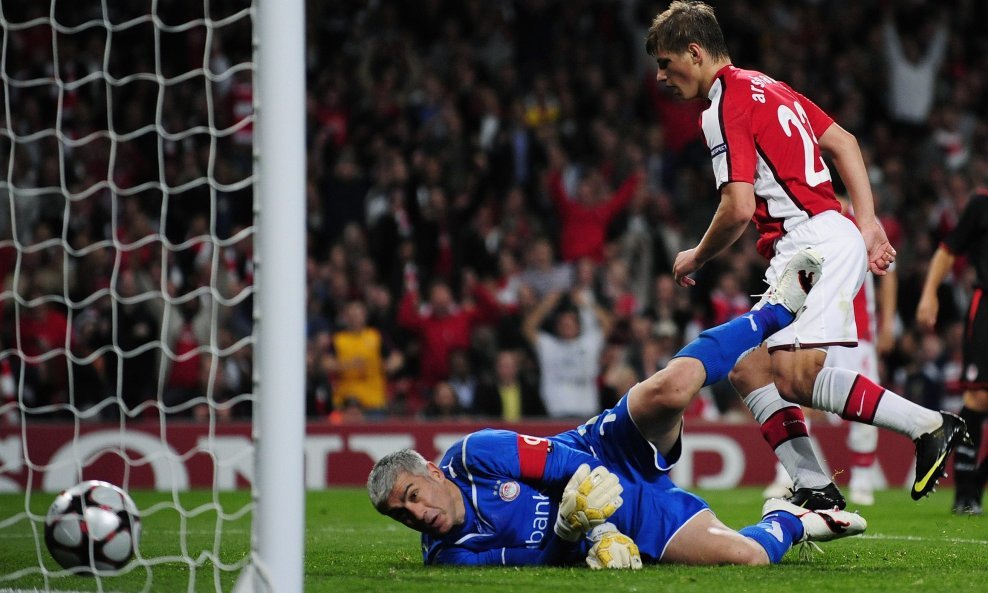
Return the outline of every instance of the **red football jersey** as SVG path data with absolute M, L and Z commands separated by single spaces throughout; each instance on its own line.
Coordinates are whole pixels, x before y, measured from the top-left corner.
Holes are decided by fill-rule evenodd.
M 814 215 L 830 210 L 840 211 L 840 205 L 835 197 L 830 172 L 822 158 L 817 139 L 834 121 L 815 104 L 788 86 L 759 72 L 739 69 L 729 65 L 720 70 L 708 94 L 711 104 L 701 115 L 701 125 L 711 155 L 714 173 L 718 189 L 728 182 L 753 183 L 756 200 L 756 209 L 753 220 L 760 235 L 757 245 L 759 253 L 769 259 L 774 255 L 774 243 L 786 232 Z

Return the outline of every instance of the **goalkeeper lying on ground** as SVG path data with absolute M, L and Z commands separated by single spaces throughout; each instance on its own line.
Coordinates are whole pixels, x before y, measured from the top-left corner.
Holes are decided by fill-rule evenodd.
M 663 561 L 696 564 L 765 564 L 779 561 L 793 544 L 804 540 L 823 541 L 863 532 L 866 523 L 860 516 L 844 511 L 808 511 L 778 498 L 766 502 L 762 521 L 736 532 L 719 521 L 701 498 L 676 487 L 666 473 L 678 457 L 680 447 L 665 455 L 655 452 L 632 424 L 625 401 L 574 430 L 544 439 L 491 428 L 470 434 L 447 450 L 438 467 L 410 449 L 384 456 L 373 468 L 367 486 L 377 510 L 421 532 L 425 564 L 488 565 L 558 565 L 585 561 L 593 568 L 640 568 L 643 562 Z
M 638 568 L 644 562 L 674 562 L 692 564 L 764 564 L 778 562 L 795 542 L 828 540 L 864 532 L 867 523 L 858 515 L 836 509 L 809 511 L 779 498 L 766 501 L 761 522 L 735 532 L 718 520 L 702 499 L 675 486 L 667 474 L 682 453 L 682 407 L 668 408 L 661 404 L 670 393 L 691 396 L 705 383 L 721 378 L 742 354 L 793 321 L 809 288 L 796 282 L 796 276 L 819 277 L 819 261 L 811 257 L 794 257 L 775 290 L 779 298 L 739 319 L 707 331 L 680 352 L 666 368 L 633 387 L 613 409 L 606 410 L 578 428 L 544 439 L 501 430 L 483 430 L 469 435 L 447 450 L 438 467 L 410 449 L 393 453 L 377 461 L 368 479 L 368 492 L 377 510 L 422 533 L 424 561 L 428 564 L 492 565 L 541 565 L 574 563 L 584 559 L 593 568 Z

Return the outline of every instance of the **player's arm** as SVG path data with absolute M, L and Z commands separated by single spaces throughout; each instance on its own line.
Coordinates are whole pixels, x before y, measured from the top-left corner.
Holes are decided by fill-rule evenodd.
M 569 545 L 558 538 L 551 538 L 543 548 L 537 549 L 524 547 L 498 548 L 482 551 L 473 551 L 457 546 L 436 545 L 425 553 L 425 564 L 430 565 L 475 566 L 548 566 L 577 564 L 582 557 L 591 569 L 640 569 L 642 565 L 640 553 L 636 544 L 631 538 L 623 534 L 611 523 L 604 523 L 592 530 L 578 546 Z
M 735 242 L 745 230 L 755 211 L 756 206 L 753 185 L 746 182 L 730 182 L 722 185 L 720 203 L 708 228 L 700 242 L 695 248 L 679 253 L 676 258 L 673 271 L 677 283 L 682 286 L 691 286 L 696 283 L 689 275 L 698 270 L 707 262 Z
M 605 204 L 605 210 L 604 215 L 608 220 L 616 215 L 624 209 L 631 203 L 635 196 L 644 179 L 644 173 L 641 171 L 634 171 L 609 198 Z
M 464 292 L 472 296 L 474 305 L 466 310 L 471 323 L 478 324 L 492 324 L 497 321 L 501 313 L 500 305 L 492 293 L 479 281 L 475 272 L 470 269 L 464 269 L 462 275 L 462 284 Z
M 587 453 L 547 439 L 520 434 L 506 430 L 486 429 L 472 434 L 464 443 L 466 466 L 472 472 L 518 480 L 545 491 L 557 494 L 561 493 L 581 465 L 587 465 L 591 471 L 602 465 L 600 461 Z
M 876 216 L 872 191 L 860 147 L 854 135 L 833 122 L 819 137 L 820 149 L 831 157 L 846 188 L 852 203 L 854 215 L 859 224 L 870 224 L 876 220 Z
M 833 122 L 818 138 L 821 150 L 830 155 L 837 170 L 846 187 L 854 209 L 854 215 L 867 247 L 870 270 L 877 275 L 885 275 L 890 264 L 895 258 L 895 252 L 876 216 L 874 200 L 866 168 L 859 145 L 854 135 Z
M 979 223 L 986 215 L 985 209 L 988 209 L 988 198 L 980 192 L 970 199 L 961 215 L 956 228 L 949 234 L 939 246 L 930 263 L 916 315 L 917 322 L 923 327 L 930 330 L 934 328 L 938 310 L 938 288 L 953 266 L 957 255 L 962 255 L 969 252 L 973 244 L 983 236 L 983 230 Z
M 513 478 L 531 485 L 551 498 L 559 500 L 558 516 L 554 528 L 555 535 L 569 542 L 578 542 L 583 534 L 606 521 L 624 503 L 620 496 L 623 489 L 617 476 L 611 473 L 593 456 L 555 441 L 501 430 L 483 430 L 470 436 L 464 443 L 465 463 L 468 470 L 493 476 Z
M 925 329 L 930 330 L 934 329 L 938 315 L 939 303 L 937 292 L 941 283 L 953 266 L 955 257 L 942 243 L 935 253 L 929 265 L 916 313 L 916 322 Z
M 610 313 L 596 301 L 591 291 L 579 289 L 571 291 L 570 296 L 571 301 L 578 307 L 581 327 L 584 334 L 592 334 L 604 336 L 609 335 L 613 322 Z
M 539 328 L 549 313 L 560 301 L 562 294 L 561 292 L 553 292 L 544 296 L 532 311 L 524 318 L 522 328 L 523 335 L 534 345 L 538 338 Z
M 553 536 L 547 534 L 546 544 L 541 548 L 514 547 L 510 548 L 497 548 L 481 551 L 474 551 L 458 546 L 439 546 L 426 552 L 425 563 L 429 565 L 482 566 L 545 566 L 574 564 L 587 554 L 589 543 L 580 542 L 577 546 Z

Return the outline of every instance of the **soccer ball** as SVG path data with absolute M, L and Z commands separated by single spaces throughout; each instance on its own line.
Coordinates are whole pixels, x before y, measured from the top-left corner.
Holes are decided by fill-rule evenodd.
M 107 482 L 92 480 L 83 482 L 60 493 L 50 507 L 46 516 L 45 539 L 49 551 L 58 564 L 67 569 L 84 568 L 84 572 L 90 572 L 120 569 L 127 564 L 137 548 L 141 531 L 138 510 L 130 496 L 120 488 Z

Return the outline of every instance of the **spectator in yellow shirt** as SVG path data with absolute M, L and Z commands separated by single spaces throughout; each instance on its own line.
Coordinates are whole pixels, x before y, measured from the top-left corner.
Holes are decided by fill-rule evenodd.
M 331 352 L 327 359 L 327 367 L 332 379 L 334 408 L 340 408 L 348 400 L 354 399 L 366 413 L 386 413 L 388 404 L 388 374 L 399 369 L 403 363 L 401 352 L 388 350 L 380 331 L 367 325 L 367 309 L 363 302 L 355 300 L 347 303 L 342 314 L 343 327 L 332 335 Z

